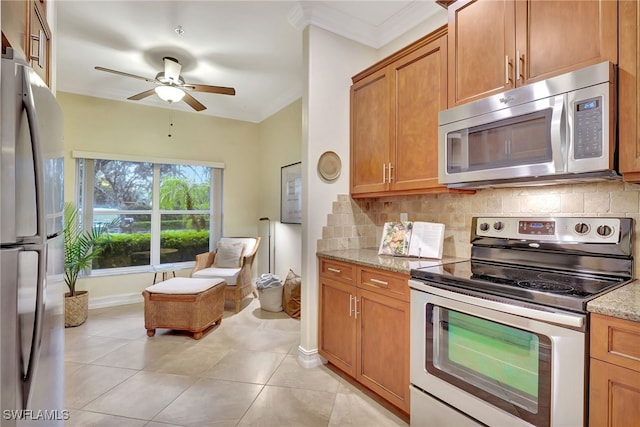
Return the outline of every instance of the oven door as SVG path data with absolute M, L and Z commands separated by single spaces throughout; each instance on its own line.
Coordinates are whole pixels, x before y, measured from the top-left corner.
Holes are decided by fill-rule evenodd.
M 585 369 L 586 363 L 585 332 L 534 319 L 535 309 L 524 309 L 533 312 L 531 318 L 509 312 L 509 304 L 486 300 L 433 287 L 421 283 L 420 289 L 429 288 L 433 292 L 411 289 L 411 381 L 413 385 L 466 415 L 488 425 L 583 426 L 585 409 Z M 420 406 L 420 402 L 412 398 L 412 405 Z M 571 317 L 572 313 L 561 313 L 565 317 Z M 576 314 L 575 318 L 586 317 Z

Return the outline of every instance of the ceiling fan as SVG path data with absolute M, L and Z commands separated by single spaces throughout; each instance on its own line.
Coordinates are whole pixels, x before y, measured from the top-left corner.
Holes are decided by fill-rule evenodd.
M 200 92 L 212 93 L 230 95 L 235 95 L 235 89 L 230 87 L 226 87 L 186 83 L 180 74 L 181 66 L 177 59 L 170 57 L 163 57 L 164 71 L 157 74 L 155 78 L 148 78 L 128 73 L 97 66 L 94 68 L 97 70 L 142 80 L 156 84 L 156 87 L 137 94 L 130 97 L 127 99 L 137 101 L 152 95 L 155 93 L 162 99 L 170 103 L 183 100 L 196 111 L 201 111 L 207 108 L 185 90 Z

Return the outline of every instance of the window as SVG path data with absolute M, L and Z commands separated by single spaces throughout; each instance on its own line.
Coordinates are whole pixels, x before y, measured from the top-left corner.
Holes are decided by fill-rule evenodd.
M 222 234 L 222 166 L 203 164 L 180 164 L 162 160 L 148 161 L 95 158 L 74 153 L 78 163 L 78 205 L 82 210 L 84 223 L 93 225 L 110 224 L 108 237 L 101 241 L 102 253 L 92 262 L 92 271 L 100 270 L 145 267 L 153 264 L 193 262 L 197 254 L 210 250 L 211 242 L 216 242 Z

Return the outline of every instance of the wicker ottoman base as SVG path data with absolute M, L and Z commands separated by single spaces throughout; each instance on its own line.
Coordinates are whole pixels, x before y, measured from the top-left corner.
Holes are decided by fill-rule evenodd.
M 157 328 L 162 328 L 187 331 L 193 332 L 193 338 L 197 340 L 203 336 L 203 332 L 212 325 L 221 323 L 224 310 L 224 291 L 227 283 L 220 279 L 207 279 L 173 278 L 148 288 L 142 292 L 144 304 L 145 327 L 149 337 L 154 336 Z M 211 287 L 196 293 L 167 293 L 161 288 L 165 285 L 186 285 L 186 290 L 193 282 L 189 281 L 197 281 L 201 289 L 206 280 Z

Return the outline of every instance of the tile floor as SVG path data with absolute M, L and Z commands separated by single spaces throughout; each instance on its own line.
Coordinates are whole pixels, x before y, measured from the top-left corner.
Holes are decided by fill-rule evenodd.
M 148 338 L 144 329 L 143 304 L 137 304 L 92 310 L 86 323 L 78 327 L 65 329 L 65 405 L 71 416 L 66 426 L 147 426 L 151 427 L 172 426 L 406 426 L 405 420 L 394 411 L 382 405 L 368 392 L 346 380 L 337 372 L 326 366 L 304 369 L 297 364 L 297 348 L 299 341 L 299 322 L 283 313 L 270 313 L 260 309 L 259 301 L 248 298 L 239 314 L 234 314 L 227 305 L 222 323 L 198 341 L 183 333 L 159 329 L 154 337 Z

